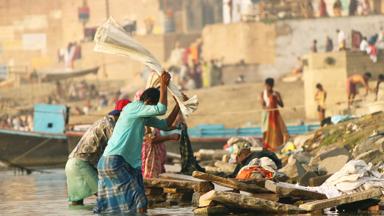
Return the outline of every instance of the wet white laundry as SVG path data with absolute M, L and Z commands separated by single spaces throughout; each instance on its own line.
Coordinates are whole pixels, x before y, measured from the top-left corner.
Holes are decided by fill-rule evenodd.
M 297 185 L 286 183 L 277 183 L 280 185 L 286 187 L 309 191 L 316 192 L 324 194 L 329 198 L 337 197 L 345 194 L 349 194 L 358 192 L 366 190 L 373 188 L 379 188 L 384 189 L 384 175 L 378 172 L 371 164 L 367 164 L 361 160 L 351 160 L 340 170 L 327 179 L 321 186 L 315 187 L 309 187 Z
M 153 70 L 160 75 L 164 70 L 157 59 L 146 49 L 140 44 L 131 37 L 128 32 L 125 31 L 113 18 L 109 18 L 108 20 L 97 29 L 94 40 L 96 44 L 94 50 L 98 52 L 127 56 L 131 58 L 141 62 L 148 67 Z M 168 88 L 172 94 L 176 99 L 185 118 L 186 117 L 196 110 L 198 105 L 198 99 L 196 95 L 195 95 L 188 100 L 183 102 L 183 97 L 181 92 L 175 84 L 171 81 L 168 86 Z
M 327 179 L 321 186 L 317 187 L 317 191 L 326 195 L 328 198 L 361 191 L 369 189 L 378 187 L 384 189 L 384 176 L 372 167 L 374 166 L 370 163 L 368 164 L 361 160 L 351 160 L 340 170 Z

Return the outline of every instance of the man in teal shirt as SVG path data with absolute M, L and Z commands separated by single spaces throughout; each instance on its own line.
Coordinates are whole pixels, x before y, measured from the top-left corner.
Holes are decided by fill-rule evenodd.
M 122 156 L 126 162 L 130 164 L 133 168 L 137 168 L 141 167 L 141 145 L 137 144 L 142 143 L 145 131 L 144 126 L 154 127 L 163 130 L 168 130 L 169 128 L 166 120 L 160 120 L 152 116 L 164 115 L 167 109 L 166 105 L 159 103 L 156 105 L 147 105 L 140 100 L 132 103 L 132 105 L 123 110 L 120 116 L 121 120 L 117 122 L 113 133 L 104 152 L 103 156 L 116 155 Z M 150 91 L 155 92 L 159 90 L 155 89 L 148 89 L 147 93 Z
M 171 76 L 165 71 L 160 78 L 160 91 L 155 88 L 146 89 L 141 96 L 139 101 L 134 102 L 126 106 L 121 113 L 114 130 L 102 157 L 98 164 L 99 177 L 98 188 L 98 197 L 95 212 L 100 213 L 145 213 L 147 206 L 147 200 L 145 194 L 142 174 L 141 169 L 141 155 L 144 132 L 144 127 L 147 126 L 158 128 L 162 130 L 170 130 L 180 110 L 177 104 L 166 119 L 160 121 L 156 116 L 164 115 L 167 110 L 167 87 Z

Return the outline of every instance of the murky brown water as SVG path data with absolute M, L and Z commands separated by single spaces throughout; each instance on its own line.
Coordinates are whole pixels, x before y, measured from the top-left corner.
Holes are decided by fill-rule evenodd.
M 90 198 L 85 200 L 85 205 L 83 206 L 69 207 L 67 203 L 66 186 L 66 177 L 63 169 L 55 169 L 43 174 L 39 173 L 34 173 L 30 175 L 14 175 L 14 171 L 0 171 L 0 215 L 50 215 L 54 216 L 63 215 L 80 215 L 84 216 L 89 215 L 94 215 L 92 212 L 96 199 L 95 197 Z M 170 208 L 158 208 L 149 210 L 148 215 L 193 215 L 192 207 L 174 207 Z

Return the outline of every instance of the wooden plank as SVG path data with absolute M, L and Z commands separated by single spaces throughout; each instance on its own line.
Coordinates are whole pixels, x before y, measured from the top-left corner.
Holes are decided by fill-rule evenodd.
M 206 192 L 211 190 L 215 187 L 214 186 L 213 184 L 207 181 L 199 182 L 192 181 L 178 180 L 165 179 L 157 178 L 154 178 L 150 179 L 144 179 L 144 183 L 146 187 L 170 188 L 185 189 L 189 189 L 193 190 L 197 192 Z
M 210 204 L 209 201 L 213 201 L 235 209 L 242 210 L 261 212 L 268 213 L 292 213 L 305 212 L 296 206 L 292 205 L 284 204 L 251 196 L 238 193 L 218 191 L 213 190 L 202 196 L 200 199 L 202 205 Z
M 160 188 L 153 187 L 149 188 L 145 188 L 145 193 L 147 196 L 152 195 L 156 196 L 157 195 L 161 195 L 165 192 L 163 192 L 163 188 Z
M 221 205 L 216 205 L 218 206 L 212 206 L 208 207 L 198 208 L 194 209 L 194 214 L 199 215 L 225 215 L 229 213 L 229 211 L 226 207 Z
M 224 173 L 222 169 L 215 166 L 211 166 L 207 165 L 205 167 L 204 165 L 205 171 L 205 172 L 211 174 L 215 175 L 221 173 L 229 174 L 231 173 L 225 172 Z
M 250 194 L 250 196 L 263 199 L 277 202 L 279 201 L 279 198 L 277 194 L 271 193 L 258 193 L 256 194 Z
M 148 201 L 152 204 L 163 202 L 167 201 L 166 200 L 166 195 L 164 194 L 160 194 L 162 195 L 147 195 L 147 197 Z
M 381 196 L 383 194 L 382 193 L 381 189 L 377 188 L 371 188 L 373 189 L 366 190 L 366 191 L 343 195 L 338 197 L 321 200 L 305 203 L 299 206 L 301 209 L 305 209 L 307 211 L 314 211 L 323 209 L 333 207 L 344 204 L 351 203 Z
M 211 206 L 214 201 L 213 202 L 212 197 L 215 192 L 215 190 L 213 190 L 206 193 L 199 197 L 198 203 L 198 207 L 204 207 Z M 249 196 L 261 199 L 277 202 L 279 199 L 276 194 L 271 193 L 267 194 L 257 193 L 259 194 L 249 194 Z
M 319 186 L 325 182 L 331 175 L 332 177 L 332 174 L 328 174 L 326 175 L 325 175 L 317 177 L 313 177 L 309 179 L 309 186 Z
M 273 192 L 279 195 L 279 197 L 296 197 L 305 200 L 311 200 L 326 199 L 326 196 L 323 194 L 306 190 L 295 188 L 294 189 L 295 185 L 286 183 L 276 183 L 272 181 L 268 180 L 265 183 L 265 188 L 272 192 Z
M 213 201 L 212 197 L 215 192 L 215 190 L 212 190 L 206 193 L 201 196 L 200 196 L 198 204 L 198 207 L 206 207 L 212 205 Z
M 193 190 L 192 189 L 188 189 L 172 188 L 163 188 L 163 192 L 166 193 L 184 193 L 193 192 Z
M 265 188 L 270 191 L 274 193 L 277 193 L 277 184 L 274 182 L 270 180 L 266 180 L 268 181 L 265 181 Z
M 167 193 L 166 195 L 167 201 L 170 201 L 175 202 L 180 204 L 181 203 L 187 203 L 191 204 L 192 200 L 193 192 L 185 192 L 181 193 Z
M 219 168 L 222 172 L 231 173 L 233 172 L 236 167 L 236 166 L 237 165 L 228 163 L 221 161 L 216 161 L 215 164 L 215 166 Z
M 172 179 L 177 180 L 192 181 L 199 182 L 203 182 L 205 181 L 197 178 L 192 177 L 192 176 L 180 174 L 172 173 L 163 173 L 159 175 L 161 177 L 159 178 Z
M 197 171 L 194 171 L 192 175 L 194 177 L 208 181 L 215 183 L 222 186 L 227 187 L 234 189 L 248 192 L 253 193 L 267 193 L 268 191 L 266 189 L 253 184 L 247 184 L 234 179 L 225 178 L 205 173 Z
M 181 188 L 194 189 L 194 188 L 196 184 L 195 182 L 179 180 L 172 180 L 156 178 L 153 178 L 149 179 L 144 179 L 144 182 L 145 186 L 149 187 L 166 188 Z

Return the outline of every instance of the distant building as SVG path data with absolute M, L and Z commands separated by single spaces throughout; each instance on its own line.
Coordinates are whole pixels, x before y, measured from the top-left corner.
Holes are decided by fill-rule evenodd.
M 57 0 L 53 1 L 41 0 L 34 0 L 32 5 L 30 0 L 20 0 L 16 1 L 0 0 L 0 11 L 2 15 L 0 19 L 0 50 L 1 54 L 0 65 L 25 66 L 29 71 L 57 67 L 61 67 L 67 49 L 71 49 L 70 43 L 80 44 L 82 51 L 82 60 L 75 63 L 75 67 L 88 67 L 106 61 L 110 62 L 118 58 L 112 55 L 106 60 L 101 58 L 101 56 L 94 53 L 92 41 L 96 28 L 106 20 L 108 15 L 112 16 L 121 24 L 134 35 L 152 35 L 138 40 L 145 42 L 150 50 L 154 49 L 155 53 L 162 62 L 167 58 L 177 39 L 183 41 L 182 34 L 195 33 L 199 34 L 205 25 L 222 22 L 222 0 L 111 0 L 107 1 L 93 0 Z M 121 61 L 104 67 L 105 73 L 116 73 L 108 78 L 117 78 L 122 76 L 116 75 L 126 70 L 137 70 L 141 68 L 137 65 L 133 68 L 132 64 Z M 167 36 L 165 40 L 162 35 L 169 33 L 178 34 Z M 194 40 L 197 36 L 191 36 L 186 42 Z
M 308 44 L 311 44 L 314 38 L 318 40 L 318 50 L 324 50 L 326 45 L 326 37 L 330 36 L 334 43 L 337 43 L 337 38 L 336 29 L 344 30 L 347 48 L 352 48 L 354 43 L 353 33 L 357 31 L 366 36 L 371 36 L 380 32 L 384 26 L 384 17 L 379 15 L 372 16 L 361 16 L 320 19 L 291 19 L 279 20 L 270 23 L 256 22 L 244 23 L 220 24 L 212 25 L 205 27 L 202 34 L 203 42 L 203 59 L 207 60 L 216 59 L 222 59 L 224 83 L 228 80 L 227 77 L 235 77 L 244 74 L 249 80 L 256 81 L 260 81 L 267 77 L 272 77 L 277 78 L 289 73 L 296 66 L 297 58 L 308 53 Z M 227 72 L 227 68 L 234 68 Z
M 223 17 L 224 23 L 229 23 L 242 21 L 261 20 L 289 19 L 290 18 L 312 18 L 320 16 L 320 4 L 321 0 L 223 0 Z M 382 14 L 384 9 L 384 1 L 380 0 L 355 0 L 356 6 L 351 6 L 351 0 L 340 0 L 341 4 L 340 10 L 341 16 L 349 16 L 351 8 L 355 8 L 355 12 L 354 15 L 363 15 Z M 337 15 L 334 9 L 335 0 L 324 0 L 326 13 L 328 16 L 332 17 Z

